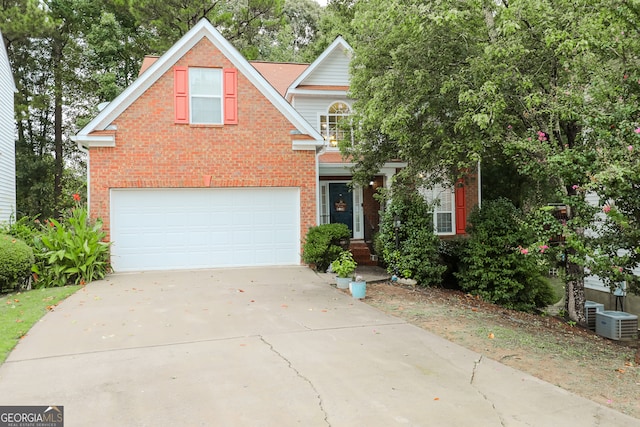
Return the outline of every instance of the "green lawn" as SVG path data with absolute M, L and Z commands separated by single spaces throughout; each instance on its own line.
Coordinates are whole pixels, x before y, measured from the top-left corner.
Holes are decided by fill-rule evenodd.
M 82 286 L 68 286 L 62 287 L 33 290 L 4 295 L 0 297 L 0 364 L 4 362 L 9 353 L 19 341 L 39 319 L 45 315 L 47 311 L 64 299 L 78 290 Z

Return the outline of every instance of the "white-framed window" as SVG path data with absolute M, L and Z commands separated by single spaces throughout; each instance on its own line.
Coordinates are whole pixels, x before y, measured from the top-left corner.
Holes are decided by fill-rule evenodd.
M 197 124 L 223 124 L 223 76 L 222 69 L 210 68 L 198 68 L 190 67 L 189 71 L 190 123 Z
M 322 135 L 330 148 L 337 148 L 340 141 L 344 140 L 345 136 L 344 125 L 344 120 L 348 118 L 351 113 L 349 105 L 344 102 L 338 101 L 330 105 L 326 114 L 320 116 L 320 130 Z
M 419 191 L 429 203 L 433 204 L 433 220 L 435 233 L 439 235 L 450 235 L 455 234 L 455 189 L 451 186 L 445 186 L 437 184 L 430 188 L 423 188 Z

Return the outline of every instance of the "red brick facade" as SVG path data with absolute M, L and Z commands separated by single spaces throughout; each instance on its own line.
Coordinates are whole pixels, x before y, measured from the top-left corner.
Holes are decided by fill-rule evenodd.
M 469 217 L 474 208 L 478 205 L 479 201 L 479 191 L 478 187 L 480 184 L 476 170 L 472 173 L 471 173 L 464 178 L 465 192 L 465 203 L 466 217 L 465 222 L 468 227 L 469 221 Z
M 173 69 L 170 69 L 124 111 L 113 123 L 116 127 L 116 147 L 90 148 L 91 216 L 103 218 L 105 231 L 110 231 L 109 188 L 247 187 L 300 187 L 300 235 L 304 236 L 310 226 L 316 225 L 316 172 L 314 151 L 293 151 L 292 146 L 292 132 L 296 127 L 243 75 L 238 72 L 238 125 L 194 125 L 174 123 Z M 188 67 L 234 68 L 233 64 L 205 38 L 199 42 L 174 65 Z

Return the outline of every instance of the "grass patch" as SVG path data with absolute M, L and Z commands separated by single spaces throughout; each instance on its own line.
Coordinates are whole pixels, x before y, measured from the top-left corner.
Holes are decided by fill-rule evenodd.
M 64 299 L 78 290 L 82 286 L 66 286 L 62 287 L 47 288 L 9 294 L 0 297 L 0 364 L 4 362 L 9 353 L 34 324 L 47 313 L 47 311 Z

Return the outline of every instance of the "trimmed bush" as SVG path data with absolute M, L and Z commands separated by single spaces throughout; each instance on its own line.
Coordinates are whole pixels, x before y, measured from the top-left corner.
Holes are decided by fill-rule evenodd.
M 303 247 L 303 261 L 307 264 L 315 266 L 316 271 L 324 271 L 328 268 L 332 261 L 336 260 L 346 248 L 340 243 L 343 241 L 349 241 L 351 233 L 347 225 L 338 223 L 327 224 L 311 227 L 307 233 Z
M 35 261 L 33 251 L 26 243 L 19 239 L 10 235 L 0 234 L 0 290 L 12 290 L 17 288 L 21 284 L 30 276 L 32 267 Z
M 407 278 L 415 279 L 421 286 L 430 286 L 440 284 L 442 280 L 442 276 L 446 269 L 441 263 L 438 251 L 440 241 L 434 230 L 432 208 L 417 191 L 407 193 L 397 194 L 393 196 L 391 201 L 383 215 L 377 245 L 381 246 L 382 256 L 389 272 Z M 397 217 L 402 223 L 397 231 L 394 224 Z
M 461 252 L 460 271 L 455 274 L 462 290 L 481 297 L 485 300 L 508 308 L 527 311 L 554 303 L 553 291 L 549 283 L 543 276 L 543 272 L 548 268 L 541 257 L 528 251 L 527 247 L 535 242 L 535 237 L 528 232 L 522 213 L 506 198 L 483 202 L 481 209 L 475 209 L 470 216 L 469 238 Z

